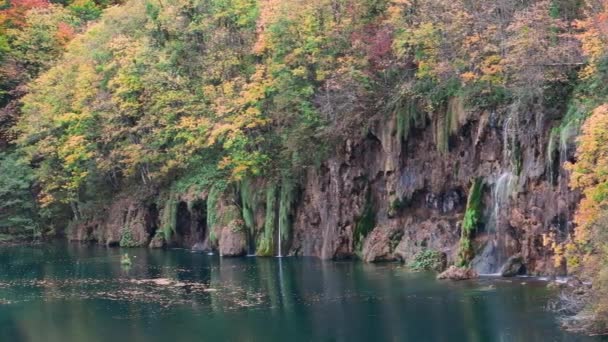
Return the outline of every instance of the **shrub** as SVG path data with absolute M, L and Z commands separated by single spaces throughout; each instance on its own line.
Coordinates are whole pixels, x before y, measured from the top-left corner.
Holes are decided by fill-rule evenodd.
M 441 272 L 445 267 L 446 261 L 445 254 L 434 250 L 426 249 L 416 254 L 414 258 L 408 265 L 409 268 L 415 271 L 434 271 Z

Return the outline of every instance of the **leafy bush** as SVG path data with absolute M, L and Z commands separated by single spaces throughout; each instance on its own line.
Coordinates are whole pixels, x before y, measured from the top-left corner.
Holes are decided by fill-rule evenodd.
M 37 208 L 32 190 L 32 184 L 34 180 L 34 176 L 26 163 L 19 159 L 18 155 L 14 153 L 0 153 L 0 232 L 15 234 L 21 234 L 36 235 L 40 233 L 40 226 L 38 221 Z
M 445 267 L 446 262 L 444 254 L 440 252 L 430 249 L 426 249 L 416 254 L 414 258 L 408 265 L 409 268 L 415 271 L 434 271 L 441 272 Z
M 133 247 L 138 247 L 139 245 L 135 240 L 133 236 L 132 232 L 129 227 L 123 227 L 121 230 L 121 236 L 120 241 L 119 243 L 120 247 L 124 247 L 128 248 Z

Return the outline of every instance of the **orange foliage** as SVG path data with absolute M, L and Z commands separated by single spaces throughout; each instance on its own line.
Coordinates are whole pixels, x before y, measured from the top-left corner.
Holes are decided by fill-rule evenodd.
M 582 70 L 581 75 L 583 78 L 588 77 L 594 74 L 596 70 L 596 62 L 605 54 L 608 47 L 608 1 L 604 0 L 599 13 L 589 13 L 584 20 L 580 20 L 575 23 L 575 27 L 580 30 L 577 38 L 581 41 L 583 53 L 589 58 L 589 64 Z
M 577 160 L 576 164 L 567 164 L 566 166 L 571 172 L 570 187 L 582 190 L 584 196 L 579 205 L 575 218 L 575 222 L 578 226 L 575 232 L 572 243 L 566 246 L 566 255 L 569 250 L 573 252 L 570 256 L 574 258 L 575 262 L 569 262 L 572 267 L 580 262 L 575 255 L 583 252 L 583 257 L 593 251 L 594 237 L 597 233 L 596 226 L 608 201 L 608 148 L 608 103 L 596 108 L 591 115 L 585 122 L 582 128 L 582 134 L 578 137 Z
M 68 43 L 75 36 L 75 32 L 73 27 L 65 23 L 62 22 L 58 24 L 56 35 L 61 45 L 64 45 Z
M 25 21 L 27 13 L 30 9 L 37 8 L 41 8 L 48 7 L 51 3 L 47 0 L 11 0 L 10 2 L 11 6 L 4 10 L 0 11 L 0 27 L 21 27 L 25 26 Z

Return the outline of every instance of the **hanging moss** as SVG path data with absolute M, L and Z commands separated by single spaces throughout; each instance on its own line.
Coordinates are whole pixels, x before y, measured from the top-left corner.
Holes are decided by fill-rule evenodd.
M 290 216 L 293 207 L 295 196 L 295 191 L 296 187 L 294 181 L 289 177 L 283 177 L 281 185 L 280 197 L 279 202 L 279 216 L 278 220 L 280 228 L 279 243 L 283 244 L 284 242 L 288 240 L 291 233 L 292 223 Z
M 250 233 L 250 234 L 254 234 L 256 229 L 255 224 L 255 213 L 259 203 L 259 199 L 258 192 L 253 188 L 250 180 L 246 179 L 239 184 L 239 190 L 241 198 L 242 214 L 245 225 Z
M 481 199 L 483 191 L 483 178 L 478 178 L 474 180 L 469 192 L 464 218 L 462 223 L 458 257 L 458 265 L 462 267 L 467 266 L 474 256 L 474 250 L 471 242 L 474 233 L 481 222 L 482 214 L 482 206 Z
M 440 111 L 437 116 L 435 120 L 435 140 L 437 151 L 441 153 L 445 153 L 449 152 L 449 129 L 450 129 L 448 113 L 447 111 Z
M 174 193 L 169 195 L 169 199 L 165 202 L 162 213 L 161 220 L 160 230 L 163 233 L 165 241 L 169 242 L 172 236 L 176 232 L 177 216 L 177 210 L 178 202 Z
M 437 150 L 442 153 L 445 153 L 449 152 L 449 140 L 451 136 L 457 133 L 461 125 L 466 119 L 466 113 L 463 100 L 460 96 L 456 96 L 449 99 L 443 107 L 445 109 L 440 109 L 435 120 L 435 139 Z
M 207 228 L 209 232 L 209 239 L 212 244 L 217 244 L 217 238 L 216 229 L 218 226 L 219 221 L 218 220 L 219 217 L 218 212 L 218 204 L 221 194 L 223 190 L 220 186 L 214 185 L 210 188 L 207 200 Z
M 458 133 L 458 131 L 463 123 L 467 120 L 467 111 L 465 110 L 463 96 L 453 96 L 448 102 L 446 114 L 447 116 L 447 130 L 450 135 L 454 135 Z
M 371 196 L 371 191 L 368 189 L 366 203 L 362 213 L 356 221 L 355 229 L 354 234 L 354 245 L 356 251 L 361 251 L 362 247 L 363 241 L 368 234 L 374 229 L 376 222 L 376 218 L 375 213 L 373 207 L 373 202 Z
M 274 255 L 274 250 L 273 241 L 276 217 L 277 203 L 277 186 L 273 184 L 267 186 L 266 193 L 266 211 L 264 228 L 257 240 L 256 254 L 260 256 L 270 256 Z
M 415 100 L 403 98 L 396 103 L 394 110 L 397 120 L 397 137 L 401 138 L 402 141 L 407 141 L 412 128 L 420 128 L 424 127 L 425 121 L 425 114 L 420 110 L 418 105 Z

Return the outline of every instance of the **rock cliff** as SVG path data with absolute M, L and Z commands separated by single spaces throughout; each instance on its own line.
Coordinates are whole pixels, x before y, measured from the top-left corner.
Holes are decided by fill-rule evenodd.
M 129 197 L 116 200 L 98 220 L 75 224 L 69 236 L 73 240 L 92 240 L 109 245 L 155 246 L 169 245 L 208 250 L 218 250 L 222 255 L 235 256 L 251 253 L 262 255 L 277 255 L 282 247 L 282 254 L 313 256 L 325 259 L 360 258 L 367 262 L 400 260 L 407 263 L 426 248 L 446 254 L 449 265 L 456 262 L 468 193 L 474 179 L 481 179 L 483 183 L 481 223 L 474 233 L 473 243 L 475 256 L 471 264 L 480 273 L 497 273 L 510 256 L 520 253 L 527 272 L 534 274 L 560 274 L 566 271 L 563 265 L 554 265 L 545 238 L 563 239 L 571 228 L 570 219 L 579 195 L 568 190 L 566 171 L 554 167 L 569 158 L 571 150 L 567 138 L 556 157 L 550 146 L 550 127 L 559 123 L 546 114 L 519 115 L 506 111 L 502 113 L 466 113 L 461 106 L 452 113 L 426 116 L 404 135 L 398 115 L 376 115 L 364 135 L 343 140 L 335 149 L 334 153 L 318 167 L 307 170 L 297 189 L 280 182 L 272 183 L 262 179 L 234 186 L 224 192 L 222 199 L 210 201 L 208 191 L 175 198 L 160 203 L 161 213 L 157 212 L 156 205 L 148 205 L 157 194 L 136 199 Z M 157 229 L 174 233 L 164 235 L 164 242 L 159 243 Z M 454 121 L 449 130 L 442 130 L 446 120 Z M 168 219 L 170 228 L 161 228 Z M 286 188 L 290 197 L 285 204 Z M 231 216 L 227 221 L 220 217 Z

